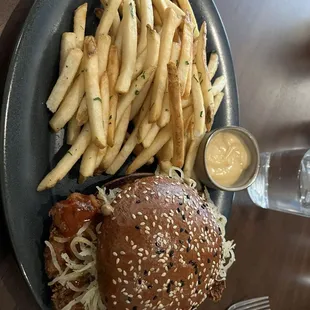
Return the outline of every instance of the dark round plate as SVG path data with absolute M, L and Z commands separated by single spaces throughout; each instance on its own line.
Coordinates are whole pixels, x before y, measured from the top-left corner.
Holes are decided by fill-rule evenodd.
M 86 0 L 37 0 L 31 10 L 18 40 L 11 64 L 7 80 L 1 117 L 1 138 L 2 144 L 1 157 L 3 165 L 1 172 L 1 186 L 3 203 L 7 224 L 18 262 L 25 277 L 38 303 L 42 309 L 51 309 L 42 256 L 43 250 L 43 241 L 47 238 L 49 225 L 48 211 L 55 201 L 65 197 L 72 191 L 94 192 L 96 183 L 102 183 L 112 178 L 107 176 L 101 176 L 91 179 L 82 185 L 77 185 L 77 167 L 53 189 L 40 193 L 36 193 L 36 187 L 42 178 L 67 150 L 63 145 L 63 132 L 56 135 L 49 130 L 48 123 L 50 116 L 45 105 L 48 96 L 57 78 L 61 34 L 66 31 L 72 31 L 74 9 Z M 217 50 L 220 57 L 220 66 L 217 74 L 225 74 L 227 81 L 225 92 L 225 98 L 216 117 L 214 127 L 221 127 L 227 125 L 238 125 L 238 97 L 229 45 L 226 34 L 214 3 L 210 0 L 197 0 L 192 3 L 200 26 L 202 20 L 206 20 L 208 25 L 208 50 Z M 232 201 L 232 194 L 216 191 L 212 191 L 212 198 L 226 216 L 230 213 Z M 94 33 L 96 22 L 93 12 L 94 8 L 99 5 L 99 0 L 88 0 L 89 6 L 87 28 L 87 33 Z

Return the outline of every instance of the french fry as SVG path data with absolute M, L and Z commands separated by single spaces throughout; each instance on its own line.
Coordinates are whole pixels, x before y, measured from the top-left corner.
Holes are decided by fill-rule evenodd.
M 208 64 L 209 77 L 211 81 L 212 80 L 216 73 L 218 68 L 219 62 L 219 58 L 218 54 L 214 51 L 213 51 L 210 56 Z
M 160 170 L 161 174 L 164 174 L 169 175 L 170 170 L 172 167 L 173 166 L 171 162 L 169 161 L 161 161 L 159 162 Z
M 106 171 L 107 174 L 111 174 L 112 175 L 116 173 L 125 162 L 137 144 L 138 143 L 137 138 L 138 129 L 141 123 L 145 118 L 150 105 L 150 100 L 149 100 L 144 103 L 144 104 L 141 109 L 140 114 L 139 114 L 136 126 L 119 153 L 111 165 Z
M 155 27 L 162 26 L 162 20 L 159 14 L 159 13 L 154 5 L 153 6 L 154 22 Z
M 67 141 L 66 141 L 68 145 L 73 145 L 80 133 L 81 129 L 81 128 L 78 124 L 76 118 L 76 113 L 75 116 L 69 120 L 71 121 L 68 122 L 67 133 Z
M 118 11 L 117 11 L 113 19 L 113 21 L 110 30 L 110 34 L 114 39 L 116 35 L 117 34 L 120 23 L 120 17 Z M 109 2 L 114 1 L 112 0 L 109 1 L 105 0 L 101 0 L 102 5 L 106 8 L 109 6 Z M 96 14 L 96 10 L 95 8 L 95 12 Z M 101 15 L 102 17 L 102 14 Z
M 146 136 L 142 142 L 142 144 L 144 148 L 148 148 L 153 142 L 155 139 L 160 129 L 160 128 L 156 123 L 152 123 L 154 124 L 151 124 L 151 127 Z
M 168 7 L 172 8 L 175 12 L 175 13 L 181 17 L 185 16 L 185 12 L 174 3 L 173 2 L 169 0 L 165 0 L 167 7 Z
M 81 132 L 75 142 L 69 150 L 62 159 L 61 159 L 53 170 L 47 174 L 37 187 L 37 191 L 42 191 L 55 186 L 58 181 L 62 180 L 65 176 L 79 159 L 85 151 L 91 140 L 91 134 L 90 129 L 87 123 L 83 128 Z
M 164 20 L 165 18 L 165 12 L 168 7 L 165 0 L 152 0 L 152 2 L 160 16 L 161 20 Z
M 86 17 L 88 4 L 86 3 L 84 3 L 84 4 L 80 6 L 75 10 L 74 19 L 74 32 L 76 36 L 76 46 L 82 50 L 83 48 L 84 39 L 85 33 L 86 21 Z
M 194 63 L 193 67 L 192 88 L 192 99 L 194 111 L 194 137 L 199 137 L 205 133 L 205 115 L 204 100 L 203 95 L 200 84 L 199 77 L 196 65 Z
M 158 157 L 160 161 L 171 161 L 171 160 L 173 156 L 173 142 L 172 137 L 162 148 L 157 154 L 157 158 Z
M 93 143 L 88 146 L 83 155 L 80 167 L 80 171 L 79 182 L 80 184 L 84 182 L 89 177 L 93 176 L 96 166 L 96 161 L 99 148 Z
M 143 150 L 145 148 L 141 145 L 143 144 L 138 144 L 134 147 L 133 151 L 133 155 L 134 153 L 137 157 Z M 149 165 L 153 164 L 154 162 L 154 157 L 151 157 L 146 164 Z
M 69 53 L 72 49 L 76 48 L 76 37 L 75 33 L 71 32 L 64 32 L 62 36 L 60 54 L 60 65 L 59 72 L 61 72 L 63 68 L 64 64 L 65 61 Z
M 214 116 L 215 116 L 221 104 L 224 97 L 224 93 L 222 92 L 218 93 L 215 97 L 214 104 Z
M 148 119 L 149 113 L 147 113 L 145 119 L 144 119 L 139 127 L 138 134 L 138 143 L 142 143 L 146 137 L 148 133 L 151 129 L 152 127 L 152 123 L 149 123 Z
M 144 68 L 145 70 L 150 67 L 155 66 L 155 68 L 158 64 L 159 59 L 160 43 L 160 38 L 159 34 L 148 25 L 147 26 L 147 54 L 146 59 L 144 64 Z
M 189 12 L 191 16 L 191 22 L 193 23 L 194 27 L 194 37 L 198 37 L 199 35 L 199 30 L 198 26 L 193 10 L 189 1 L 190 0 L 178 0 L 179 7 L 181 8 L 183 12 L 185 12 L 189 11 Z
M 160 43 L 160 37 L 156 31 L 150 28 L 150 26 L 147 26 L 147 54 L 146 59 L 144 64 L 144 68 L 145 70 L 150 67 L 155 66 L 155 68 L 158 64 L 158 62 Z M 153 76 L 150 78 L 141 91 L 135 98 L 132 103 L 132 106 L 130 120 L 131 120 L 136 116 L 140 109 L 145 99 L 149 92 L 154 77 L 154 73 Z
M 171 53 L 170 62 L 172 62 L 176 64 L 177 66 L 179 65 L 179 61 L 181 50 L 181 44 L 177 42 L 173 42 L 172 44 L 172 48 Z
M 84 96 L 80 103 L 80 104 L 75 117 L 77 122 L 78 126 L 81 126 L 87 123 L 88 121 L 88 114 L 87 105 L 86 96 Z
M 188 99 L 190 97 L 192 86 L 192 80 L 193 72 L 192 74 L 193 66 L 193 47 L 192 45 L 191 57 L 189 63 L 190 61 L 190 64 L 187 76 L 185 88 L 183 95 L 184 100 L 185 99 Z
M 168 91 L 164 93 L 163 106 L 161 115 L 158 121 L 157 120 L 157 125 L 162 128 L 168 124 L 170 120 L 170 104 L 169 95 Z
M 203 137 L 203 136 L 199 137 L 198 137 L 191 141 L 191 143 L 189 149 L 187 153 L 183 170 L 186 179 L 189 179 L 191 176 L 196 158 L 199 146 Z
M 212 86 L 212 92 L 214 97 L 220 93 L 221 92 L 222 92 L 226 85 L 226 80 L 224 76 L 221 76 L 217 78 L 214 82 Z
M 167 126 L 161 129 L 152 144 L 149 148 L 145 149 L 139 154 L 128 168 L 126 172 L 126 174 L 130 174 L 134 172 L 145 164 L 146 164 L 148 160 L 152 157 L 156 155 L 156 154 L 171 137 L 171 128 L 168 124 Z
M 181 50 L 180 59 L 178 67 L 178 74 L 180 82 L 181 90 L 181 95 L 183 96 L 185 91 L 187 79 L 190 70 L 189 70 L 192 64 L 191 61 L 192 57 L 193 35 L 193 24 L 191 23 L 190 14 L 187 12 L 186 16 L 184 20 L 182 39 L 182 43 Z
M 125 19 L 122 19 L 115 38 L 114 45 L 117 47 L 119 60 L 119 61 L 121 65 L 122 48 L 123 36 L 124 20 Z
M 80 49 L 76 48 L 70 51 L 65 61 L 63 69 L 46 103 L 47 107 L 51 112 L 55 113 L 66 94 L 73 81 L 76 74 L 78 70 L 81 60 L 83 56 L 83 52 Z
M 132 77 L 133 80 L 137 78 L 141 73 L 143 69 L 146 60 L 147 54 L 147 49 L 144 49 L 137 58 L 135 67 L 133 76 Z
M 152 0 L 140 0 L 141 8 L 141 18 L 140 16 L 141 22 L 141 29 L 138 46 L 137 51 L 138 55 L 140 55 L 142 51 L 146 49 L 147 45 L 147 25 L 153 29 L 154 25 L 154 20 L 153 11 Z
M 123 19 L 124 20 L 122 41 L 122 49 L 127 52 L 122 52 L 122 63 L 120 73 L 115 88 L 118 93 L 125 93 L 129 90 L 134 72 L 136 62 L 137 54 L 137 39 L 138 41 L 136 15 L 135 4 L 133 0 L 124 0 Z
M 98 152 L 95 165 L 95 171 L 93 172 L 98 172 L 96 171 L 100 166 L 100 165 L 103 159 L 107 152 L 108 147 L 104 149 L 98 149 Z M 98 171 L 100 175 L 102 173 L 99 168 L 99 170 Z
M 116 125 L 118 126 L 119 123 L 124 113 L 127 108 L 135 98 L 137 96 L 138 96 L 145 86 L 149 79 L 153 77 L 156 67 L 150 67 L 141 73 L 137 79 L 132 84 L 128 92 L 120 98 L 118 107 L 117 112 L 117 118 Z
M 100 90 L 102 102 L 102 117 L 103 127 L 105 138 L 106 142 L 107 140 L 108 133 L 109 113 L 110 108 L 109 105 L 110 98 L 109 87 L 109 81 L 107 72 L 105 71 L 102 76 L 100 82 Z
M 100 168 L 104 170 L 108 169 L 111 165 L 121 148 L 125 138 L 129 122 L 130 113 L 130 109 L 131 107 L 129 105 L 123 115 L 122 120 L 118 126 L 117 125 L 115 136 L 115 141 L 113 147 L 109 147 L 105 156 L 102 161 L 100 165 Z
M 136 13 L 138 18 L 141 19 L 141 13 L 142 15 L 141 10 L 141 0 L 133 0 L 135 1 L 136 9 Z
M 95 38 L 91 37 L 88 42 L 86 47 L 87 53 L 86 63 L 85 82 L 85 87 L 87 104 L 89 120 L 92 136 L 92 142 L 99 148 L 105 148 L 107 143 L 106 142 L 106 138 L 105 131 L 103 126 L 102 109 L 102 102 L 99 84 L 98 75 L 98 56 L 97 52 Z
M 96 38 L 97 40 L 99 36 L 103 34 L 106 34 L 106 36 L 109 32 L 115 17 L 118 11 L 118 9 L 122 1 L 123 0 L 113 0 L 112 2 L 111 0 L 109 4 L 105 9 L 101 19 L 96 32 Z
M 111 43 L 111 37 L 108 35 L 102 34 L 104 35 L 99 35 L 97 40 L 97 44 L 98 64 L 98 75 L 99 79 L 100 79 L 107 68 L 108 59 L 109 55 L 109 51 Z
M 60 106 L 56 112 L 51 119 L 49 123 L 52 129 L 56 132 L 63 128 L 76 112 L 83 97 L 85 92 L 84 83 L 84 75 L 82 72 L 76 79 L 64 99 Z
M 173 156 L 171 161 L 173 165 L 179 167 L 183 167 L 184 161 L 184 127 L 183 114 L 180 89 L 180 82 L 178 76 L 178 70 L 176 65 L 172 62 L 167 65 L 168 71 L 168 86 L 170 102 L 170 107 L 173 132 L 172 131 L 173 147 Z
M 118 101 L 118 95 L 115 91 L 115 87 L 116 83 L 119 73 L 119 69 L 120 67 L 117 47 L 113 44 L 110 49 L 108 65 L 107 68 L 109 80 L 110 105 L 108 125 L 108 133 L 107 142 L 109 146 L 113 146 L 114 142 L 115 129 L 116 123 L 116 117 Z
M 206 64 L 206 23 L 204 22 L 201 27 L 200 32 L 198 39 L 197 45 L 196 64 L 198 72 L 201 88 L 203 95 L 205 110 L 206 120 L 205 120 L 207 131 L 210 131 L 213 123 L 214 115 L 214 99 L 212 91 L 212 87 L 211 82 L 209 76 L 208 68 Z
M 165 12 L 165 18 L 162 32 L 161 36 L 159 57 L 158 66 L 154 79 L 154 83 L 152 93 L 152 98 L 151 102 L 152 104 L 150 114 L 150 122 L 156 122 L 159 118 L 161 114 L 164 93 L 166 89 L 167 77 L 167 65 L 169 61 L 171 53 L 173 37 L 176 29 L 181 23 L 181 19 L 177 17 L 175 13 L 172 8 L 167 8 Z
M 131 105 L 132 105 L 131 111 L 130 120 L 133 120 L 136 116 L 140 110 L 147 96 L 150 92 L 151 91 L 150 89 L 153 79 L 149 79 L 149 80 L 141 91 L 134 99 Z

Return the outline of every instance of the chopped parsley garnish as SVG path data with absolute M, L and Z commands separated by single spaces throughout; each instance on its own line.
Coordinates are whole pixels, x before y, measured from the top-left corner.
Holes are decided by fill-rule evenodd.
M 74 155 L 69 151 L 66 153 L 68 153 L 72 156 Z
M 200 111 L 200 117 L 204 116 L 203 115 L 203 111 Z
M 139 93 L 139 90 L 136 90 L 135 93 L 135 95 L 139 95 L 140 91 Z
M 187 65 L 189 65 L 189 61 L 186 60 L 185 63 Z
M 98 101 L 102 103 L 102 101 L 100 97 L 97 97 L 92 100 L 94 101 Z

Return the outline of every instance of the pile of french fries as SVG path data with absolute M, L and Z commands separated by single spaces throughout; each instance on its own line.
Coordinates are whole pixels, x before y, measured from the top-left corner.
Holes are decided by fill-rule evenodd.
M 72 146 L 56 166 L 39 184 L 37 190 L 41 191 L 52 187 L 66 175 L 77 161 L 81 158 L 79 183 L 96 174 L 103 173 L 113 175 L 119 170 L 132 152 L 137 156 L 127 169 L 127 173 L 132 173 L 146 164 L 152 163 L 157 158 L 161 171 L 166 174 L 172 166 L 183 168 L 186 179 L 194 177 L 193 168 L 199 144 L 206 131 L 210 131 L 217 111 L 224 97 L 225 78 L 221 75 L 212 83 L 219 64 L 219 58 L 217 52 L 212 52 L 208 64 L 206 55 L 207 43 L 207 34 L 206 21 L 201 25 L 200 32 L 189 0 L 101 0 L 102 6 L 94 11 L 100 21 L 94 36 L 85 36 L 86 16 L 88 7 L 86 3 L 77 8 L 74 14 L 74 31 L 62 34 L 60 56 L 59 77 L 46 103 L 49 110 L 54 113 L 49 123 L 56 133 L 67 125 L 67 144 Z M 129 132 L 130 121 L 133 129 Z

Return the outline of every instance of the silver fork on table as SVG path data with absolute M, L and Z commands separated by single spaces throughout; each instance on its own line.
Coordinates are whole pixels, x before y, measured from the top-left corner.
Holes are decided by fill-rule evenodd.
M 228 310 L 271 310 L 268 296 L 264 296 L 264 297 L 255 298 L 243 301 L 236 303 L 228 308 Z

